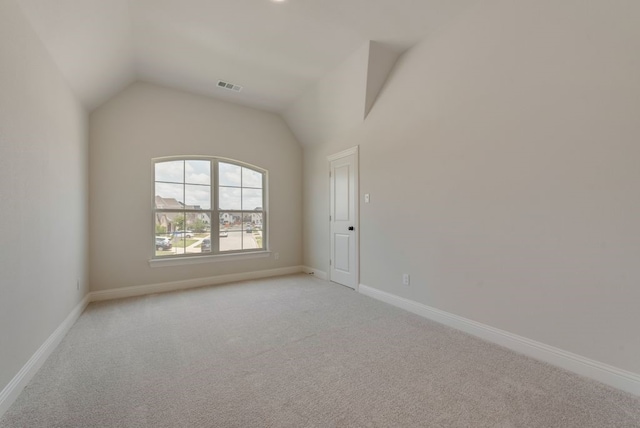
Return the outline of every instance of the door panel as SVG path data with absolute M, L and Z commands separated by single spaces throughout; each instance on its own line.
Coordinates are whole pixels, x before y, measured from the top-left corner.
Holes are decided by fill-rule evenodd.
M 350 221 L 350 198 L 349 185 L 351 165 L 342 165 L 335 168 L 334 172 L 335 180 L 335 188 L 334 197 L 335 209 L 334 211 L 335 221 Z
M 335 234 L 334 256 L 335 264 L 334 268 L 337 270 L 340 270 L 347 273 L 349 272 L 349 260 L 350 242 L 351 240 L 349 235 L 341 234 Z
M 357 196 L 356 192 L 357 186 L 357 161 L 356 154 L 348 154 L 331 160 L 330 168 L 331 226 L 331 259 L 330 280 L 355 289 L 357 284 L 357 233 L 356 229 L 357 217 Z

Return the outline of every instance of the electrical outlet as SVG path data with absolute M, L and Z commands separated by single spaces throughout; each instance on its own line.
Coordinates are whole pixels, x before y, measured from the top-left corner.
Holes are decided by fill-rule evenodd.
M 410 285 L 410 275 L 406 273 L 402 275 L 402 281 L 403 285 L 408 286 Z
M 278 252 L 277 252 L 275 253 L 274 254 L 274 259 L 277 260 L 278 260 L 280 256 Z

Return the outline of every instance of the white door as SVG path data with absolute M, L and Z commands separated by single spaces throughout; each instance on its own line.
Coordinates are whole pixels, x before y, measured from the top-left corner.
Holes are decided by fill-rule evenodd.
M 349 287 L 355 289 L 358 282 L 358 235 L 357 224 L 358 214 L 357 197 L 358 193 L 357 189 L 358 171 L 357 158 L 358 152 L 356 148 L 329 157 L 330 165 L 330 203 L 331 241 L 330 280 Z

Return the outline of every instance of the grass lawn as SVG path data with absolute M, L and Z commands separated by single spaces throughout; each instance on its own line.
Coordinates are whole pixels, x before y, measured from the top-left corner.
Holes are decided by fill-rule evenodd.
M 182 248 L 183 246 L 187 247 L 199 241 L 197 240 L 199 239 L 189 238 L 184 239 L 182 238 L 174 238 L 172 241 L 173 248 L 174 247 Z

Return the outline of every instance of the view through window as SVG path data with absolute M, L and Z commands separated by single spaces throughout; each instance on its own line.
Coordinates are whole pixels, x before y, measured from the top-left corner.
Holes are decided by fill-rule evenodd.
M 266 250 L 266 218 L 265 203 L 266 171 L 237 161 L 213 158 L 172 158 L 154 160 L 154 186 L 155 258 L 233 253 Z

